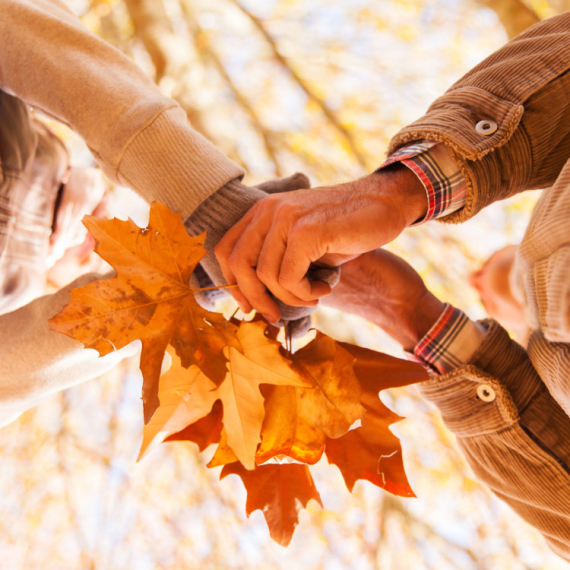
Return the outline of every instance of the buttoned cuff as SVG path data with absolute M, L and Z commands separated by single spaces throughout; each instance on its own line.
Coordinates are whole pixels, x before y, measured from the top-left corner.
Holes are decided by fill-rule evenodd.
M 486 320 L 480 323 L 489 329 L 480 346 L 466 364 L 448 373 L 421 384 L 419 388 L 423 396 L 437 406 L 447 427 L 459 437 L 471 437 L 492 433 L 505 428 L 519 421 L 519 415 L 543 386 L 542 382 L 523 348 L 511 339 L 506 331 L 496 321 Z
M 391 140 L 388 151 L 391 155 L 404 145 L 420 140 L 428 140 L 445 144 L 460 168 L 466 182 L 466 194 L 464 207 L 446 216 L 445 221 L 459 223 L 468 220 L 490 203 L 507 197 L 527 188 L 532 160 L 530 144 L 523 129 L 518 128 L 524 113 L 523 106 L 503 99 L 483 89 L 472 86 L 463 86 L 455 88 L 433 102 L 426 115 L 403 129 Z M 483 129 L 484 123 L 493 123 L 493 129 Z M 512 168 L 505 172 L 506 167 L 513 164 L 526 167 Z

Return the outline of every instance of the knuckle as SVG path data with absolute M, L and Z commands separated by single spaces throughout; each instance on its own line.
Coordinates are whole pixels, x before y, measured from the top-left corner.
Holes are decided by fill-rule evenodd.
M 235 272 L 239 272 L 241 265 L 239 258 L 236 254 L 232 253 L 227 259 L 227 264 L 231 271 L 235 273 Z
M 254 206 L 256 214 L 264 214 L 271 211 L 275 210 L 280 200 L 276 195 L 268 195 L 258 202 Z
M 222 241 L 219 242 L 219 243 L 214 246 L 214 253 L 215 257 L 219 260 L 223 260 L 227 258 L 227 249 Z
M 290 284 L 290 280 L 286 274 L 282 273 L 281 273 L 278 278 L 278 284 L 285 289 L 288 289 Z
M 273 280 L 271 273 L 267 268 L 262 267 L 258 267 L 256 270 L 256 274 L 260 281 L 267 285 L 269 285 Z

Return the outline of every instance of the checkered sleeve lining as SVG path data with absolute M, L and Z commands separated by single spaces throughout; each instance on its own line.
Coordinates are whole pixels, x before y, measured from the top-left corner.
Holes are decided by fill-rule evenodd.
M 413 171 L 422 183 L 426 191 L 428 202 L 428 208 L 426 216 L 422 219 L 416 221 L 414 225 L 424 223 L 432 219 L 445 216 L 463 207 L 465 203 L 466 191 L 466 183 L 459 167 L 444 144 L 431 141 L 421 141 L 412 143 L 401 148 L 390 156 L 381 166 L 379 170 L 399 161 Z
M 460 366 L 469 360 L 482 343 L 486 333 L 484 327 L 468 318 L 462 311 L 446 303 L 444 309 L 437 321 L 415 347 L 411 359 L 428 365 L 431 370 L 438 374 L 444 374 Z

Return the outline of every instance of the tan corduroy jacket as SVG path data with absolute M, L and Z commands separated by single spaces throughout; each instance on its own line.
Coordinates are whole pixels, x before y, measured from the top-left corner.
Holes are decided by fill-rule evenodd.
M 398 133 L 389 146 L 391 152 L 407 141 L 429 139 L 445 142 L 460 164 L 469 186 L 466 206 L 446 219 L 457 223 L 468 219 L 490 203 L 528 189 L 545 188 L 517 254 L 514 279 L 524 298 L 528 324 L 532 330 L 526 350 L 513 341 L 495 321 L 486 323 L 490 328 L 482 346 L 462 368 L 421 385 L 422 394 L 437 405 L 448 427 L 457 435 L 458 441 L 474 473 L 517 512 L 542 533 L 553 550 L 570 562 L 570 111 L 570 13 L 537 24 L 482 62 L 431 105 L 426 115 Z M 475 125 L 482 120 L 496 122 L 498 129 L 488 135 L 478 133 Z
M 422 386 L 423 395 L 438 405 L 447 424 L 455 433 L 475 473 L 543 534 L 560 555 L 570 560 L 570 437 L 569 362 L 570 318 L 567 289 L 570 199 L 570 166 L 565 166 L 570 153 L 570 80 L 565 72 L 570 68 L 570 16 L 562 16 L 539 24 L 480 64 L 434 103 L 425 117 L 400 132 L 392 142 L 392 150 L 410 140 L 429 139 L 444 141 L 452 150 L 470 185 L 466 208 L 450 217 L 455 221 L 468 219 L 489 203 L 529 188 L 548 187 L 520 249 L 519 274 L 525 291 L 530 323 L 534 328 L 527 352 L 511 340 L 503 329 L 493 322 L 483 344 L 467 366 Z M 127 58 L 85 30 L 78 20 L 58 0 L 0 0 L 0 87 L 73 127 L 84 139 L 109 177 L 133 188 L 148 200 L 157 199 L 188 216 L 203 199 L 243 172 L 189 127 L 182 110 L 170 99 L 163 97 L 151 81 Z M 53 296 L 43 297 L 12 313 L 0 316 L 0 425 L 5 424 L 53 392 L 103 373 L 135 346 L 101 358 L 67 337 L 48 331 L 46 320 L 61 309 L 69 297 L 64 289 Z M 487 138 L 475 130 L 476 122 L 488 118 L 498 122 L 498 130 Z M 479 393 L 495 395 L 492 401 L 481 400 Z M 70 286 L 77 286 L 94 277 L 86 276 Z

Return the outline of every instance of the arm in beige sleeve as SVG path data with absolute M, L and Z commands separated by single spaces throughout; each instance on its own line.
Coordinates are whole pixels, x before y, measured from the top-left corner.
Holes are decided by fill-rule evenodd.
M 443 219 L 455 222 L 467 220 L 490 203 L 528 189 L 549 187 L 558 176 L 570 152 L 570 74 L 570 13 L 566 13 L 535 25 L 494 53 L 470 71 L 431 105 L 425 115 L 398 133 L 390 142 L 390 154 L 409 141 L 431 140 L 445 143 L 460 166 L 467 183 L 466 206 Z
M 447 426 L 457 436 L 459 445 L 476 476 L 523 518 L 542 533 L 550 547 L 560 556 L 570 562 L 570 418 L 551 395 L 522 347 L 510 339 L 506 331 L 494 321 L 487 321 L 488 332 L 480 348 L 465 365 L 451 372 L 420 385 L 421 393 L 438 407 Z M 570 368 L 558 372 L 569 375 Z
M 0 88 L 24 100 L 31 106 L 48 114 L 73 128 L 86 142 L 99 164 L 110 178 L 133 189 L 148 201 L 159 200 L 187 218 L 201 202 L 229 181 L 242 176 L 244 172 L 190 126 L 185 113 L 174 101 L 162 95 L 154 84 L 133 61 L 86 29 L 60 0 L 0 0 Z
M 45 398 L 54 393 L 99 376 L 112 368 L 123 359 L 137 353 L 140 349 L 140 342 L 135 342 L 102 358 L 95 350 L 84 349 L 82 344 L 66 336 L 49 330 L 47 320 L 59 312 L 70 299 L 69 290 L 83 286 L 100 276 L 96 274 L 89 274 L 81 277 L 55 294 L 42 297 L 15 311 L 0 316 L 0 426 L 8 424 L 25 411 L 41 403 Z

